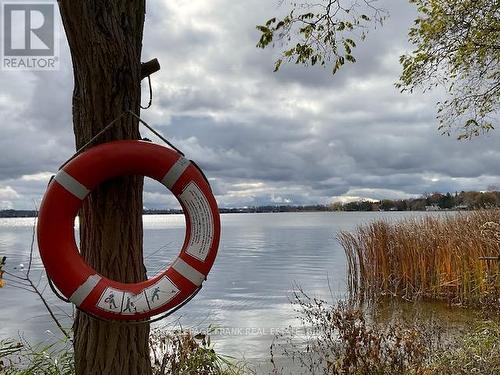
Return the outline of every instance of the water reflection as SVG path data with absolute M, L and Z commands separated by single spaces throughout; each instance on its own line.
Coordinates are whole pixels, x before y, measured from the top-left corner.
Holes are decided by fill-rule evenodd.
M 210 325 L 219 328 L 218 335 L 214 339 L 220 351 L 227 354 L 238 356 L 244 353 L 246 359 L 268 358 L 268 351 L 274 332 L 294 323 L 296 313 L 288 300 L 294 285 L 299 285 L 311 295 L 330 300 L 343 297 L 345 292 L 345 256 L 335 237 L 339 230 L 352 230 L 355 226 L 381 217 L 390 220 L 400 219 L 408 213 L 291 213 L 269 214 L 236 214 L 222 215 L 222 237 L 218 258 L 201 292 L 185 307 L 160 325 L 171 325 L 178 321 L 184 328 L 205 329 Z M 0 291 L 0 338 L 11 337 L 23 332 L 27 338 L 48 339 L 47 330 L 56 331 L 41 304 L 35 296 L 23 291 L 8 287 Z M 185 224 L 183 215 L 153 215 L 144 217 L 144 243 L 147 269 L 150 277 L 161 270 L 176 257 L 184 239 Z M 8 257 L 7 271 L 18 272 L 12 267 L 27 262 L 31 240 L 33 219 L 0 219 L 0 254 Z M 72 312 L 72 307 L 57 300 L 49 291 L 46 295 L 51 303 L 57 306 L 58 315 L 68 327 L 72 324 L 63 314 Z M 33 267 L 33 278 L 42 277 L 43 285 L 42 264 L 36 250 Z

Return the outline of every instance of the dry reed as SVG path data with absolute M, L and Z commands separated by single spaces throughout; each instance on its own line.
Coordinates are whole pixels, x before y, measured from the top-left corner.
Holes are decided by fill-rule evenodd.
M 500 253 L 500 210 L 484 210 L 436 217 L 432 216 L 408 219 L 398 222 L 376 221 L 368 225 L 358 227 L 355 233 L 341 232 L 338 238 L 346 253 L 348 266 L 348 286 L 352 297 L 361 300 L 373 300 L 383 296 L 396 296 L 410 300 L 425 298 L 445 300 L 452 304 L 468 306 L 486 306 L 494 308 L 500 308 L 500 261 L 496 259 L 485 260 L 480 258 L 489 257 L 498 257 Z

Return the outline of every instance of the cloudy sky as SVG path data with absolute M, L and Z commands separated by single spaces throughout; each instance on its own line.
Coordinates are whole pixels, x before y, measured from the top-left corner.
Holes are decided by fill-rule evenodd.
M 144 39 L 143 60 L 158 57 L 162 70 L 153 76 L 154 104 L 141 115 L 201 166 L 211 181 L 221 207 L 273 204 L 310 204 L 362 198 L 405 198 L 436 191 L 485 190 L 487 186 L 500 183 L 499 131 L 468 142 L 457 142 L 454 137 L 439 136 L 435 116 L 435 103 L 441 93 L 402 95 L 393 87 L 399 73 L 398 56 L 411 48 L 406 42 L 407 29 L 416 14 L 406 1 L 386 1 L 384 5 L 391 14 L 384 27 L 371 32 L 367 40 L 356 52 L 358 62 L 333 77 L 328 69 L 284 65 L 279 73 L 271 72 L 278 51 L 255 49 L 259 35 L 254 26 L 283 11 L 278 0 L 235 1 L 231 0 L 157 0 L 148 2 Z M 63 37 L 61 41 L 61 69 L 56 72 L 0 72 L 0 111 L 2 119 L 0 130 L 0 208 L 30 209 L 40 201 L 48 179 L 74 151 L 71 116 L 72 72 L 67 44 Z M 176 201 L 159 183 L 147 183 L 144 195 L 145 206 L 149 208 L 176 207 Z M 148 93 L 144 84 L 144 103 Z

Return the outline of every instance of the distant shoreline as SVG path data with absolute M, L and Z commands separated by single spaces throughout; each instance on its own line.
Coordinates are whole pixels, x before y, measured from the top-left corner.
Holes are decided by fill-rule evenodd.
M 395 200 L 386 199 L 380 200 L 369 200 L 365 199 L 347 202 L 333 202 L 329 204 L 289 205 L 273 205 L 251 206 L 227 208 L 219 208 L 220 213 L 224 214 L 233 213 L 272 213 L 295 212 L 333 212 L 337 211 L 356 212 L 373 212 L 400 211 L 404 212 L 413 211 L 419 212 L 426 211 L 470 211 L 487 208 L 500 208 L 500 189 L 493 185 L 490 190 L 485 192 L 479 191 L 464 191 L 444 194 L 440 193 L 425 194 L 419 198 L 415 198 Z M 37 217 L 37 210 L 22 210 L 8 209 L 6 210 L 0 210 L 0 218 L 18 217 Z M 145 209 L 142 214 L 149 215 L 181 214 L 184 212 L 180 209 Z
M 255 207 L 233 208 L 219 208 L 219 212 L 222 214 L 243 213 L 280 213 L 293 212 L 297 213 L 304 212 L 420 212 L 441 211 L 445 212 L 450 211 L 472 211 L 475 209 L 469 209 L 457 208 L 434 210 L 436 209 L 410 210 L 343 210 L 333 209 L 329 206 L 316 205 L 314 206 L 265 206 Z M 0 210 L 0 218 L 33 218 L 37 217 L 38 212 L 34 210 Z M 181 214 L 184 212 L 179 209 L 162 209 L 160 210 L 144 210 L 142 215 L 160 215 Z
M 333 211 L 329 206 L 315 205 L 313 206 L 263 206 L 255 207 L 233 208 L 219 208 L 219 212 L 222 214 L 229 213 L 261 213 L 284 212 L 320 212 Z M 35 210 L 16 210 L 11 209 L 7 210 L 0 210 L 0 218 L 32 218 L 37 217 L 38 212 Z M 143 211 L 143 215 L 158 215 L 181 214 L 184 212 L 180 209 L 164 209 L 152 210 L 148 209 Z

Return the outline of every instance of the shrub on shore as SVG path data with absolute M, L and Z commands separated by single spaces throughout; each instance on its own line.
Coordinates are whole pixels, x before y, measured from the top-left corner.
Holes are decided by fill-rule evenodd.
M 274 368 L 274 374 L 297 374 L 297 368 L 289 372 L 277 364 L 277 357 L 284 356 L 301 369 L 301 374 L 324 374 L 369 375 L 402 374 L 422 374 L 430 342 L 424 330 L 417 326 L 411 327 L 403 325 L 400 321 L 380 325 L 368 323 L 365 313 L 360 309 L 342 301 L 332 305 L 323 300 L 311 297 L 302 291 L 294 293 L 293 304 L 300 315 L 301 329 L 291 329 L 276 336 L 271 348 L 271 358 Z
M 358 227 L 355 233 L 342 232 L 337 236 L 347 256 L 348 266 L 348 284 L 351 295 L 360 300 L 373 300 L 381 296 L 396 296 L 410 300 L 429 298 L 448 301 L 452 304 L 496 308 L 500 307 L 500 261 L 491 259 L 500 255 L 500 210 L 486 210 L 473 212 L 409 219 L 394 223 L 383 221 L 376 221 L 368 225 Z
M 379 321 L 372 319 L 374 310 L 364 311 L 357 306 L 341 301 L 333 305 L 300 291 L 295 293 L 293 301 L 301 320 L 301 329 L 293 327 L 276 336 L 271 348 L 271 359 L 275 375 L 294 374 L 369 375 L 466 375 L 474 374 L 495 375 L 500 373 L 500 323 L 498 319 L 479 322 L 466 333 L 460 332 L 446 332 L 447 328 L 432 320 L 415 320 L 407 321 L 395 315 L 390 320 Z M 296 367 L 291 369 L 277 363 L 280 356 L 294 363 Z
M 209 334 L 202 334 L 194 336 L 189 332 L 181 330 L 167 331 L 156 329 L 151 332 L 150 339 L 152 375 L 244 375 L 254 374 L 244 362 L 240 362 L 216 352 L 212 346 Z M 73 351 L 69 341 L 48 345 L 32 345 L 26 340 L 22 338 L 18 340 L 0 340 L 0 374 L 11 375 L 75 375 Z
M 169 374 L 182 375 L 200 374 L 201 375 L 240 375 L 252 373 L 244 362 L 239 362 L 229 357 L 216 353 L 210 339 L 210 330 L 206 333 L 201 333 L 194 335 L 190 332 L 181 329 L 169 332 L 158 329 L 154 329 L 150 335 L 150 347 L 153 371 L 153 375 L 165 375 Z

